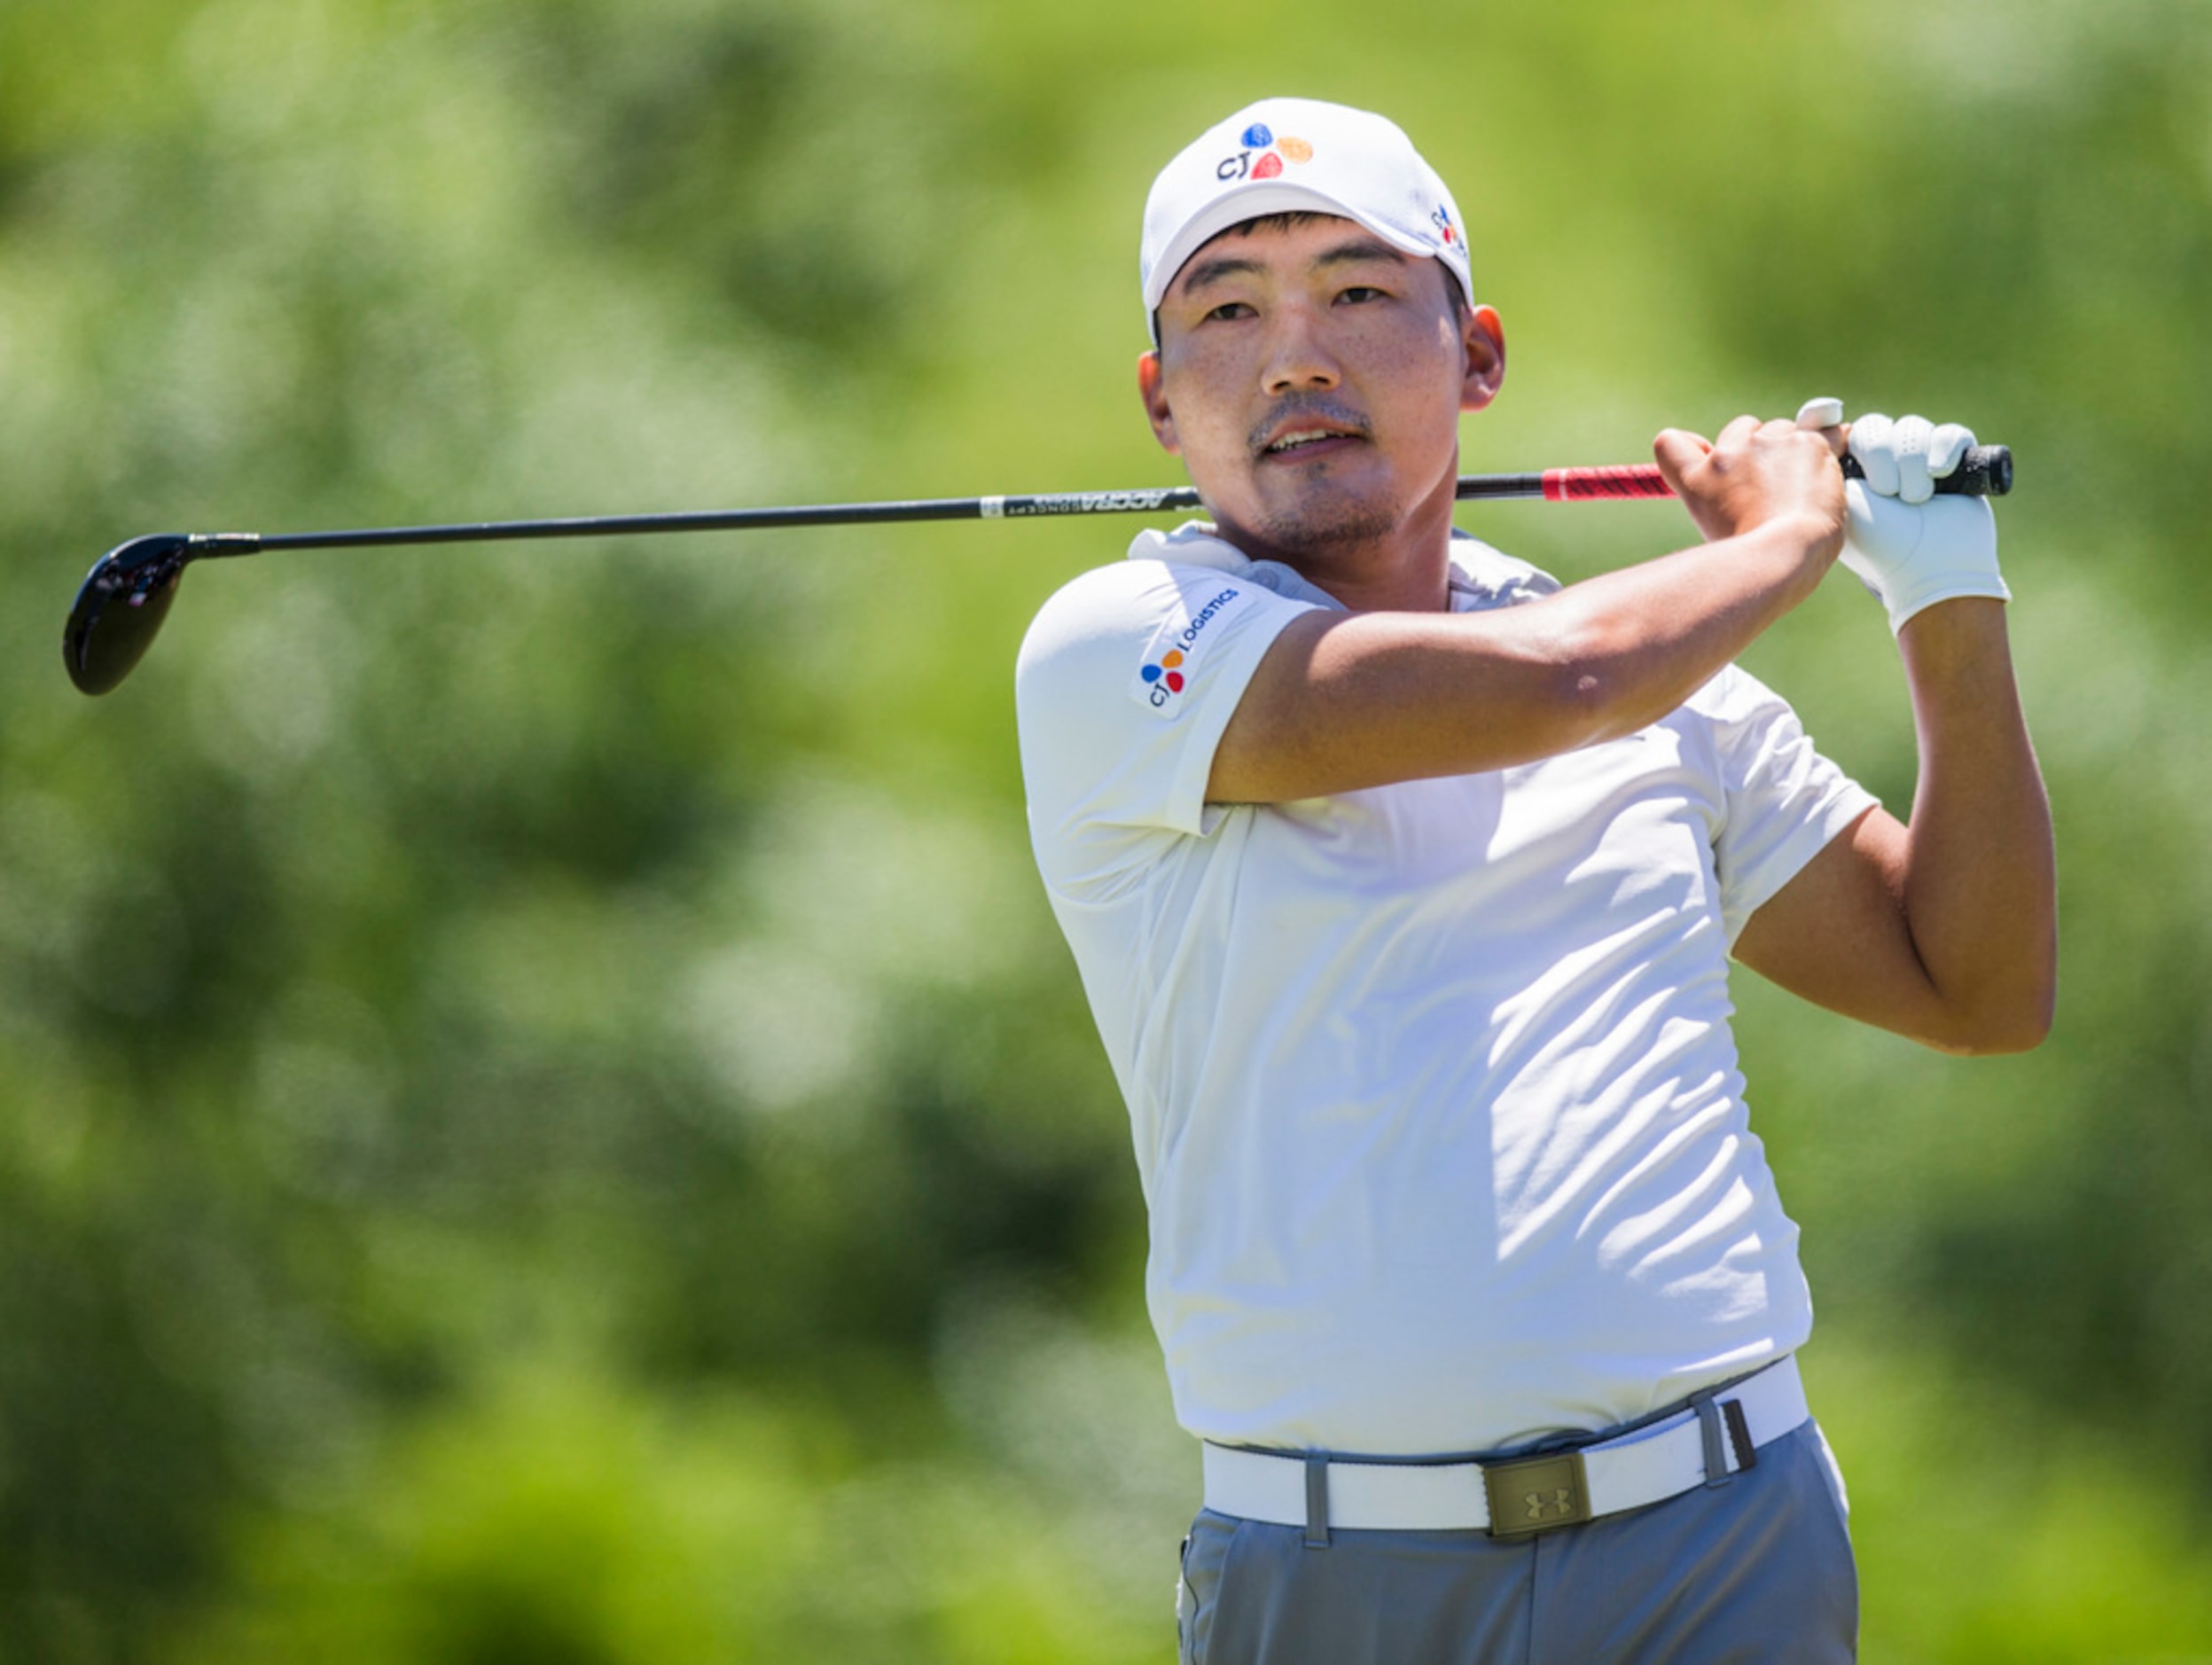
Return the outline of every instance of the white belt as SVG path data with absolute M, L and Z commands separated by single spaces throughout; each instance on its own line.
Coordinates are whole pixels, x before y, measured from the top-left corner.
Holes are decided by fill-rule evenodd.
M 1809 1416 L 1794 1358 L 1788 1356 L 1739 1383 L 1697 1395 L 1679 1413 L 1595 1444 L 1492 1463 L 1358 1460 L 1325 1455 L 1285 1455 L 1207 1443 L 1202 1446 L 1205 1506 L 1221 1514 L 1307 1528 L 1308 1543 L 1325 1544 L 1329 1528 L 1413 1530 L 1481 1528 L 1498 1537 L 1539 1531 L 1653 1505 L 1755 1465 L 1757 1450 L 1801 1427 Z

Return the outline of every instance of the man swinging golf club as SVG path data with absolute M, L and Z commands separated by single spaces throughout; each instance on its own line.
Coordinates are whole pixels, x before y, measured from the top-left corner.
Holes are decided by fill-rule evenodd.
M 1657 438 L 1655 455 L 1704 541 L 1568 588 L 1451 528 L 1458 416 L 1490 404 L 1506 368 L 1501 320 L 1473 299 L 1466 221 L 1402 131 L 1375 114 L 1278 98 L 1234 114 L 1168 164 L 1149 196 L 1139 265 L 1155 345 L 1138 363 L 1145 413 L 1203 496 L 1211 523 L 1137 536 L 1129 560 L 1078 577 L 1045 605 L 1023 643 L 1016 680 L 1035 853 L 1128 1105 L 1152 1231 L 1147 1292 L 1181 1422 L 1202 1440 L 1206 1503 L 1184 1546 L 1178 1628 L 1191 1661 L 1843 1660 L 1854 1653 L 1857 1601 L 1841 1478 L 1809 1413 L 1793 1357 L 1811 1324 L 1792 1225 L 1749 1124 L 1728 1020 L 1728 958 L 1841 1013 L 1961 1052 L 2032 1047 L 2049 1027 L 2055 934 L 2050 818 L 2011 676 L 1992 515 L 1981 500 L 1930 495 L 1973 439 L 1964 429 L 1862 417 L 1848 435 L 1866 479 L 1846 485 L 1841 408 Z M 1815 750 L 1786 703 L 1731 661 L 1818 582 L 1839 554 L 1882 599 L 1900 645 L 1919 728 L 1921 772 L 1908 827 Z

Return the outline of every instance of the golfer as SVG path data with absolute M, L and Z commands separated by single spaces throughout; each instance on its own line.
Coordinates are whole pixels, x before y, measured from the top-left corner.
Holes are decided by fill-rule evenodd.
M 1147 1292 L 1180 1422 L 1202 1441 L 1205 1504 L 1185 1544 L 1177 1609 L 1184 1659 L 1198 1661 L 1838 1661 L 1855 1653 L 1857 1600 L 1841 1479 L 1807 1406 L 1794 1358 L 1811 1325 L 1795 1238 L 1748 1115 L 1728 1019 L 1731 958 L 1817 1004 L 1952 1051 L 2016 1051 L 2045 1034 L 2054 996 L 2051 825 L 2009 664 L 1992 515 L 1981 499 L 1929 494 L 1973 439 L 1964 429 L 1864 416 L 1848 433 L 1867 479 L 1846 486 L 1840 408 L 1657 437 L 1654 452 L 1702 541 L 1567 588 L 1452 528 L 1458 420 L 1499 394 L 1507 358 L 1499 316 L 1474 301 L 1467 224 L 1441 181 L 1390 121 L 1322 102 L 1272 98 L 1231 116 L 1166 166 L 1146 205 L 1139 270 L 1153 335 L 1137 375 L 1151 426 L 1202 494 L 1208 521 L 1137 536 L 1129 559 L 1076 578 L 1034 621 L 1016 674 L 1034 851 L 1128 1106 L 1151 1226 Z M 1825 576 L 1840 554 L 1888 609 L 1911 692 L 1921 769 L 1907 825 L 1816 751 L 1786 702 L 1731 661 Z

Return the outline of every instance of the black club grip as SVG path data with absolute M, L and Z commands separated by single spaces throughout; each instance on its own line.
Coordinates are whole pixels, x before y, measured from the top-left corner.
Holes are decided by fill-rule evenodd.
M 1971 447 L 1950 474 L 1933 482 L 1935 494 L 1987 496 L 2007 496 L 2013 485 L 2013 456 L 2008 447 L 2001 445 Z M 1864 479 L 1864 473 L 1856 458 L 1847 453 L 1841 461 L 1846 478 Z

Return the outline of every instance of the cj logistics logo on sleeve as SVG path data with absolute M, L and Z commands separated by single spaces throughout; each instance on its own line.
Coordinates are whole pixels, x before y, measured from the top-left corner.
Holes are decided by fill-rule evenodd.
M 1167 719 L 1179 715 L 1184 702 L 1183 697 L 1196 673 L 1202 652 L 1209 642 L 1218 639 L 1223 621 L 1251 598 L 1243 587 L 1231 586 L 1222 589 L 1181 622 L 1171 621 L 1161 629 L 1148 649 L 1129 687 L 1132 699 Z

